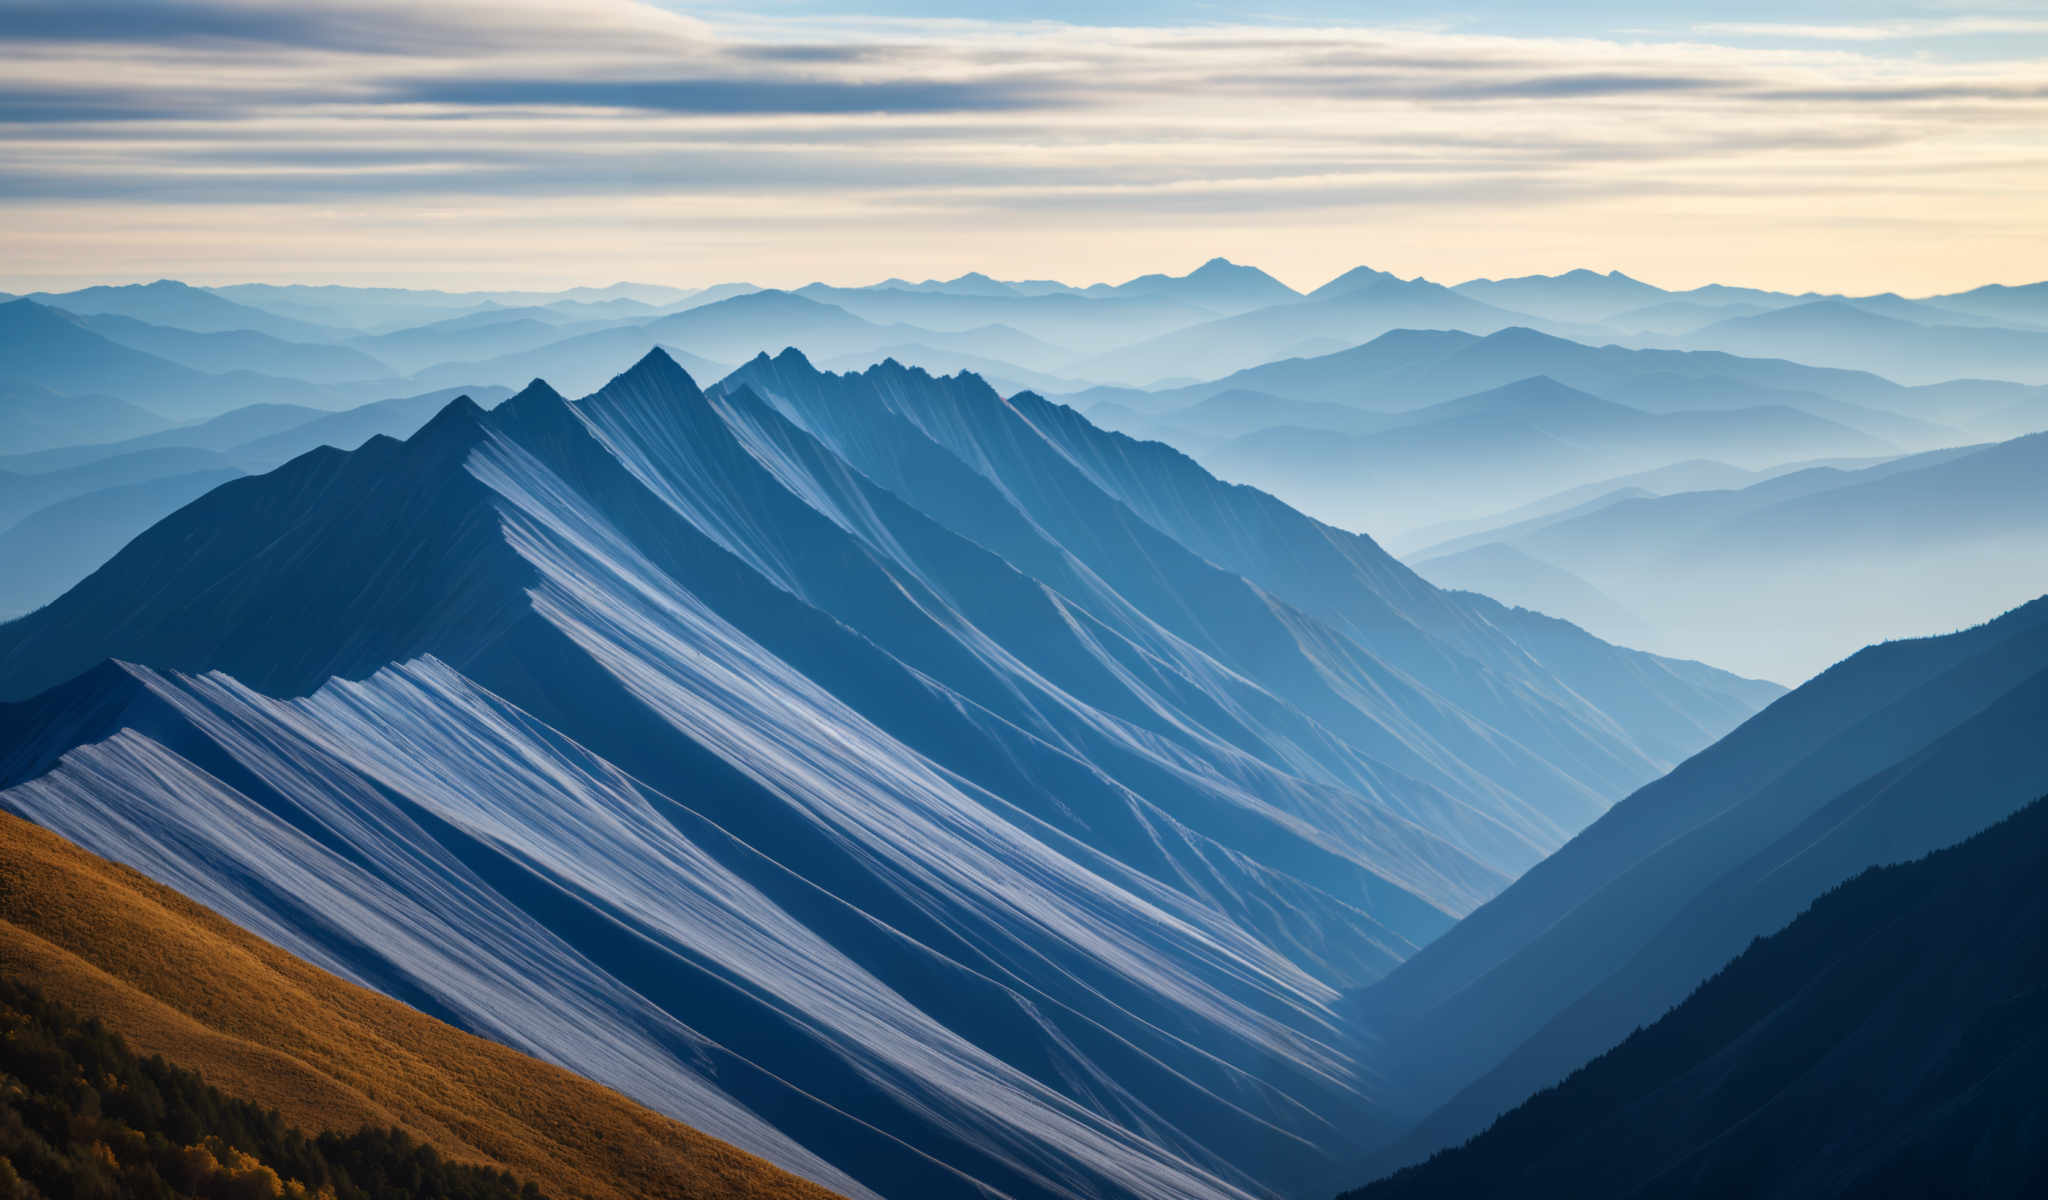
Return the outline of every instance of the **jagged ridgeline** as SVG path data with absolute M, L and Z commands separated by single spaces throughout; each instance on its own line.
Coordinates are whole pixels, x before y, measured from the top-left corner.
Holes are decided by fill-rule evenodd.
M 1358 1181 L 1353 1149 L 1391 1132 L 1370 1045 L 1340 1009 L 1340 990 L 1376 980 L 1625 795 L 1740 722 L 1780 691 L 1701 666 L 1618 649 L 1561 622 L 1428 585 L 1365 538 L 1317 523 L 1166 448 L 1102 432 L 1065 407 L 887 363 L 853 376 L 818 372 L 796 352 L 755 360 L 706 393 L 660 351 L 579 402 L 538 383 L 492 410 L 457 401 L 410 439 L 319 451 L 215 490 L 162 522 L 54 604 L 0 630 L 0 804 L 184 892 L 299 955 L 453 1023 L 570 1068 L 848 1196 L 1313 1194 Z

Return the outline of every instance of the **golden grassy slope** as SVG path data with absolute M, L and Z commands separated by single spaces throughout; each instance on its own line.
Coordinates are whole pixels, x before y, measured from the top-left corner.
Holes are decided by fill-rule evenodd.
M 452 1158 L 503 1167 L 556 1197 L 598 1200 L 716 1197 L 829 1200 L 834 1194 L 564 1070 L 458 1030 L 301 961 L 178 894 L 15 816 L 0 813 L 0 970 L 37 985 L 52 999 L 100 1019 L 143 1055 L 157 1054 L 199 1073 L 222 1091 L 274 1108 L 301 1129 L 352 1131 L 364 1125 L 398 1126 Z

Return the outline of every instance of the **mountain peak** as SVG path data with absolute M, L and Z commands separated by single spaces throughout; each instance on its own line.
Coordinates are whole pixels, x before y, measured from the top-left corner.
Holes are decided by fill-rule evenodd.
M 1396 276 L 1361 264 L 1345 272 L 1309 293 L 1310 297 L 1327 297 L 1343 295 L 1385 281 L 1396 280 Z
M 426 446 L 457 438 L 466 439 L 481 426 L 485 411 L 472 397 L 465 393 L 449 401 L 421 428 L 405 440 L 407 445 Z M 526 390 L 531 393 L 534 386 L 545 388 L 545 384 L 537 382 Z

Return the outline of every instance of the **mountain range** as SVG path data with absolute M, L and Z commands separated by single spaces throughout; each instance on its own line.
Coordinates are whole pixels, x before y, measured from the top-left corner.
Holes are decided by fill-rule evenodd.
M 1648 622 L 1628 630 L 1637 643 L 1769 674 L 1808 674 L 1868 641 L 1895 635 L 1901 628 L 1950 629 L 1969 624 L 1986 606 L 2015 605 L 2048 590 L 2048 534 L 2039 518 L 2048 495 L 2048 435 L 2036 434 L 2004 442 L 1927 452 L 1872 465 L 1818 466 L 1783 473 L 1745 487 L 1648 495 L 1617 491 L 1564 511 L 1465 535 L 1409 555 L 1427 575 L 1432 561 L 1488 544 L 1509 547 L 1528 561 L 1574 576 Z M 1548 610 L 1611 635 L 1617 632 L 1600 614 L 1568 605 Z M 1489 593 L 1519 603 L 1530 599 L 1514 574 L 1500 574 Z
M 1355 1125 L 1384 1121 L 1335 989 L 1375 980 L 1604 808 L 1769 700 L 1775 688 L 1615 649 L 1559 624 L 1434 590 L 1375 547 L 1212 479 L 1179 455 L 1098 432 L 1063 408 L 893 366 L 825 376 L 793 353 L 753 362 L 707 394 L 659 351 L 581 403 L 537 383 L 490 412 L 458 399 L 406 442 L 380 437 L 217 488 L 145 533 L 69 594 L 0 631 L 8 808 L 164 881 L 320 966 L 581 1073 L 804 1175 L 883 1194 L 1311 1191 L 1352 1177 Z
M 0 304 L 0 996 L 10 1028 L 76 1012 L 308 1134 L 373 1130 L 557 1194 L 1304 1200 L 1337 1194 L 1860 1195 L 1883 1189 L 2025 1195 L 2041 1170 L 2031 1091 L 2048 714 L 2047 433 L 2039 285 L 1914 298 L 1655 286 L 1611 270 L 1441 284 L 1359 266 L 1309 290 L 1219 257 L 1192 271 L 1083 286 L 976 274 L 857 287 L 627 284 L 549 292 L 158 283 L 39 293 Z M 78 1157 L 113 1115 L 69 1122 L 50 1144 Z
M 1201 459 L 1223 476 L 1257 486 L 1340 526 L 1372 527 L 1396 537 L 1424 522 L 1471 518 L 1541 498 L 1583 480 L 1645 470 L 1698 456 L 1748 469 L 1791 460 L 1884 455 L 1898 448 L 1861 431 L 1785 406 L 1647 413 L 1538 376 L 1463 398 L 1385 417 L 1375 432 L 1343 433 L 1333 429 L 1280 426 L 1237 436 L 1207 449 Z

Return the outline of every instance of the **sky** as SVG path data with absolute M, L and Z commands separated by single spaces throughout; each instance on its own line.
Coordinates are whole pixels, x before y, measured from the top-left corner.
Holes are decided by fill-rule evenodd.
M 761 0 L 747 5 L 613 0 L 0 0 L 0 288 L 13 292 L 171 277 L 204 284 L 256 281 L 483 288 L 650 282 L 696 287 L 736 279 L 774 287 L 984 273 L 1085 283 L 1190 268 L 1221 254 L 1307 288 L 1360 264 L 1446 282 L 1593 267 L 1680 288 L 1713 281 L 1796 290 L 1927 293 L 2048 279 L 2048 10 L 2037 3 L 1811 0 L 1711 4 L 1283 1 L 1260 10 L 1198 1 Z

